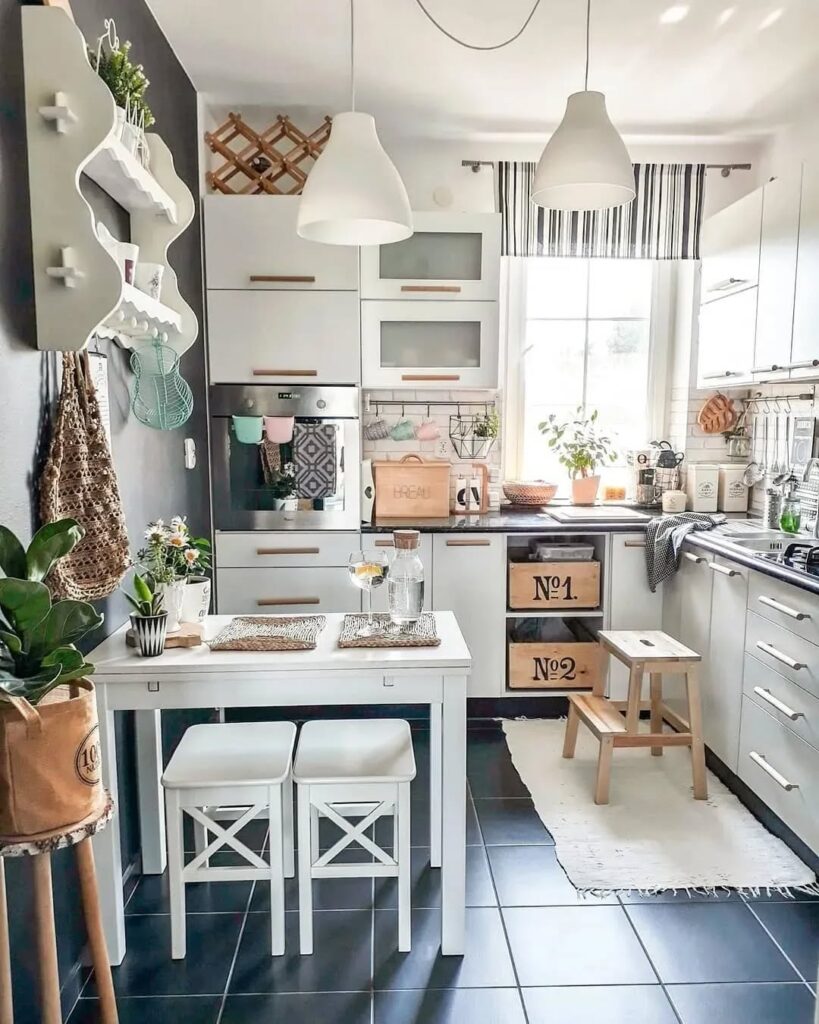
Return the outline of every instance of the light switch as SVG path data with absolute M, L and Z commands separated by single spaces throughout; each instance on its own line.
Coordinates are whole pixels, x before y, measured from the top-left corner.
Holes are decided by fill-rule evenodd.
M 184 438 L 184 452 L 185 468 L 192 471 L 196 466 L 196 449 L 195 440 L 192 438 Z

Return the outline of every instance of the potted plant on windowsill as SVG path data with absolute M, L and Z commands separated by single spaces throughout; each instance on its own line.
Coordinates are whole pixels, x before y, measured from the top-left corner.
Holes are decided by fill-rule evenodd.
M 601 433 L 597 425 L 598 411 L 593 411 L 588 417 L 584 416 L 582 407 L 578 407 L 574 419 L 561 423 L 555 414 L 551 414 L 548 419 L 537 426 L 540 432 L 548 438 L 548 445 L 558 456 L 560 463 L 566 467 L 572 479 L 572 502 L 579 505 L 590 505 L 595 502 L 601 478 L 594 470 L 607 462 L 614 462 L 617 456 L 609 437 Z
M 148 574 L 135 574 L 133 581 L 133 594 L 123 591 L 127 599 L 134 609 L 130 616 L 131 625 L 134 630 L 142 657 L 156 657 L 163 653 L 166 641 L 168 614 L 164 607 L 164 594 L 155 580 Z
M 74 644 L 103 623 L 103 617 L 92 605 L 78 600 L 53 600 L 44 582 L 55 563 L 72 551 L 84 536 L 84 529 L 71 518 L 43 525 L 26 550 L 10 530 L 0 526 L 0 568 L 5 575 L 0 581 L 0 840 L 41 837 L 100 815 L 106 799 L 101 781 L 98 724 L 94 687 L 88 677 L 94 670 Z

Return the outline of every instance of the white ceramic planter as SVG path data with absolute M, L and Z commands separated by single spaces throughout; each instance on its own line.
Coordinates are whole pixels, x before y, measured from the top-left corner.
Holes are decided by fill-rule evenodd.
M 183 588 L 183 594 L 180 617 L 181 623 L 193 623 L 197 624 L 203 621 L 209 610 L 212 584 L 209 578 L 197 576 L 189 577 Z
M 164 608 L 167 613 L 167 634 L 178 632 L 181 625 L 181 611 L 186 585 L 184 580 L 177 580 L 172 583 L 159 585 L 164 597 Z

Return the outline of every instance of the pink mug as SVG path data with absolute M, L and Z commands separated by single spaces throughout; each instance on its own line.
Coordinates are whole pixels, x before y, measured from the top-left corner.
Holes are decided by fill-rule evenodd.
M 430 441 L 437 440 L 440 436 L 440 428 L 434 420 L 428 419 L 422 422 L 418 427 L 416 431 L 416 439 L 424 441 Z
M 285 444 L 292 441 L 294 430 L 294 416 L 279 416 L 277 417 L 263 416 L 264 423 L 265 435 L 268 441 L 279 444 Z

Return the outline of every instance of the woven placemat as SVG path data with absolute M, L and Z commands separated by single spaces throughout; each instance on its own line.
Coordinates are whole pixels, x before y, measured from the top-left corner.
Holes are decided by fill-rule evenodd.
M 357 634 L 367 619 L 366 614 L 353 614 L 345 614 L 338 644 L 339 648 L 387 648 L 432 647 L 439 646 L 441 641 L 436 632 L 434 614 L 424 612 L 415 624 L 393 628 L 389 615 L 384 613 L 374 613 L 373 622 L 385 630 L 383 634 L 372 636 L 361 636 Z
M 322 615 L 302 616 L 237 616 L 208 643 L 212 651 L 287 651 L 315 649 L 317 638 L 326 623 L 326 617 Z

